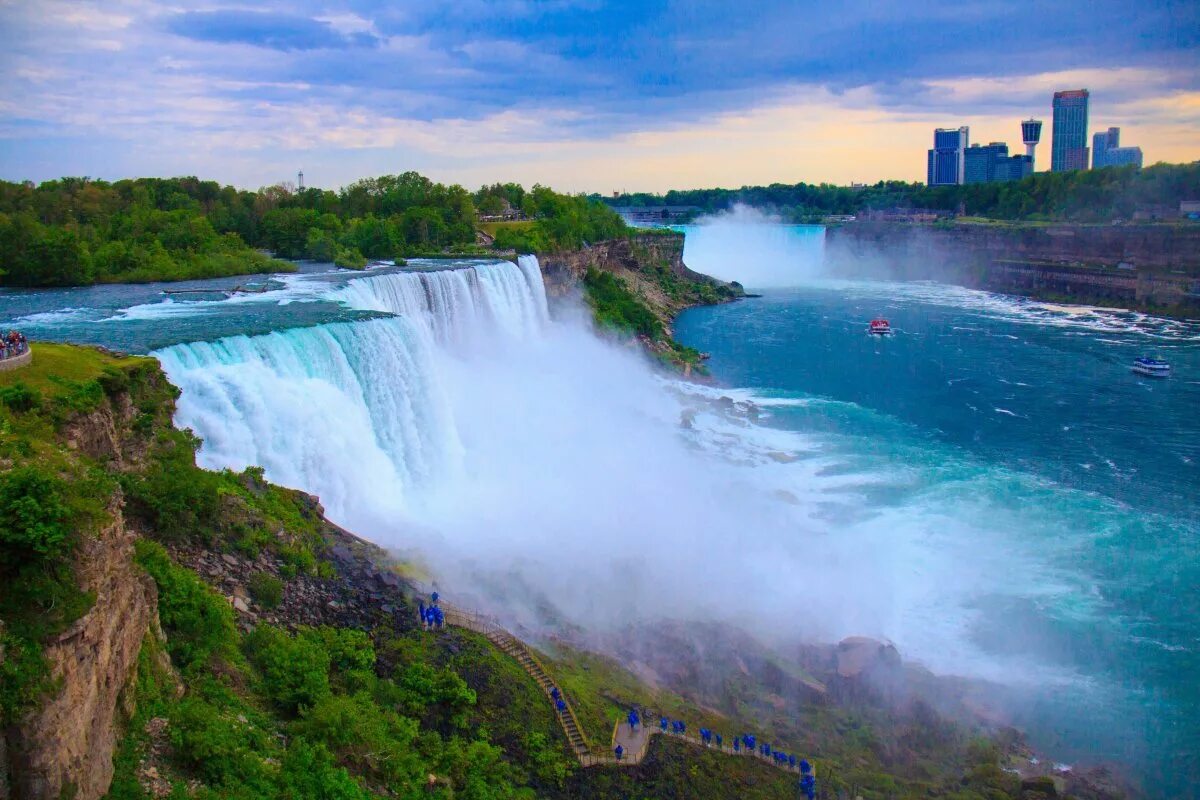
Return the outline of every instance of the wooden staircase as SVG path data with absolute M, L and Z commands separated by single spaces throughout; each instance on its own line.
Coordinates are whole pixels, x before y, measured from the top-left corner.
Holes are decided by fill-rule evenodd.
M 719 747 L 703 744 L 698 736 L 670 733 L 665 734 L 652 725 L 646 728 L 641 745 L 635 752 L 627 752 L 619 762 L 610 751 L 594 753 L 579 723 L 569 699 L 559 686 L 559 696 L 566 705 L 565 712 L 558 712 L 551 692 L 555 684 L 545 668 L 530 648 L 505 629 L 493 618 L 442 603 L 441 607 L 447 624 L 471 630 L 483 635 L 504 653 L 515 660 L 539 685 L 554 709 L 574 754 L 582 766 L 615 765 L 633 766 L 641 762 L 648 750 L 650 739 L 661 734 L 680 739 L 699 748 L 717 750 L 728 755 L 754 758 L 767 765 L 799 774 L 795 768 L 780 765 L 754 751 L 734 751 L 731 746 Z M 629 738 L 621 731 L 629 726 L 626 722 L 614 726 L 613 741 Z
M 526 645 L 506 631 L 501 629 L 486 634 L 487 638 L 504 652 L 516 660 L 538 684 L 553 704 L 553 697 L 551 692 L 555 685 L 543 666 Z M 575 714 L 569 699 L 560 687 L 559 695 L 566 707 L 565 711 L 556 713 L 571 746 L 577 757 L 590 754 L 591 749 Z

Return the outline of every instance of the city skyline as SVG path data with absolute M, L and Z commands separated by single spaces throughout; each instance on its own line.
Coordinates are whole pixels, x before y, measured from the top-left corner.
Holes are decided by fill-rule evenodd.
M 1016 141 L 1018 121 L 1032 115 L 1049 121 L 1048 95 L 1063 87 L 1088 86 L 1106 124 L 1131 130 L 1151 162 L 1200 159 L 1200 64 L 1194 31 L 1200 30 L 1200 11 L 1189 5 L 1152 3 L 1132 14 L 1125 3 L 1088 3 L 1088 14 L 1065 14 L 1053 31 L 1027 24 L 1038 3 L 852 3 L 842 8 L 770 0 L 762 4 L 505 0 L 384 4 L 361 0 L 336 8 L 306 0 L 259 3 L 254 10 L 217 0 L 80 2 L 15 0 L 0 5 L 1 177 L 12 180 L 84 175 L 103 178 L 194 174 L 249 188 L 292 179 L 301 168 L 312 186 L 337 187 L 363 176 L 417 170 L 436 179 L 473 186 L 497 180 L 540 182 L 568 191 L 608 192 L 807 181 L 843 184 L 884 179 L 923 180 L 923 171 L 910 154 L 928 149 L 929 130 L 951 124 L 971 126 L 981 141 Z

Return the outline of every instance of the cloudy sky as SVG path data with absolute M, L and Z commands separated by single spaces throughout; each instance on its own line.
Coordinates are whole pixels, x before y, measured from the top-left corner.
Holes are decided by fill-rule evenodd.
M 646 190 L 775 182 L 922 179 L 933 127 L 969 124 L 973 141 L 1019 141 L 1019 119 L 1034 116 L 1047 120 L 1038 168 L 1048 166 L 1050 97 L 1055 89 L 1087 87 L 1092 93 L 1091 128 L 1122 126 L 1122 143 L 1142 146 L 1148 162 L 1200 160 L 1200 3 L 1121 0 L 790 2 L 783 0 L 393 0 L 223 2 L 219 0 L 0 0 L 0 178 L 41 180 L 68 174 L 102 177 L 194 174 L 250 188 L 292 178 L 303 167 L 309 184 L 335 188 L 359 177 L 409 170 L 472 187 L 496 180 L 539 181 L 569 191 Z

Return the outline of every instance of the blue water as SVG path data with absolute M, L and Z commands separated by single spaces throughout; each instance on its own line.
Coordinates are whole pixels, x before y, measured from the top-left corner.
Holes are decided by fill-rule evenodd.
M 649 559 L 656 604 L 672 599 L 660 576 L 682 572 L 677 608 L 692 611 L 693 581 L 759 582 L 796 622 L 827 623 L 814 635 L 881 634 L 936 671 L 978 676 L 994 684 L 979 700 L 1027 731 L 1045 752 L 1069 762 L 1118 761 L 1162 796 L 1186 794 L 1187 781 L 1199 780 L 1200 570 L 1200 326 L 1125 312 L 1050 305 L 932 284 L 846 282 L 825 276 L 818 228 L 744 224 L 690 231 L 685 258 L 694 269 L 775 286 L 758 299 L 686 312 L 677 322 L 678 338 L 712 355 L 710 368 L 731 394 L 757 403 L 765 430 L 726 424 L 700 406 L 696 435 L 756 466 L 728 473 L 692 467 L 693 449 L 674 450 L 678 414 L 629 354 L 609 352 L 585 331 L 542 324 L 545 301 L 514 265 L 490 266 L 470 280 L 422 276 L 419 290 L 392 268 L 357 274 L 309 263 L 297 274 L 197 282 L 0 293 L 0 328 L 19 327 L 35 339 L 81 342 L 158 355 L 182 387 L 181 420 L 206 438 L 201 461 L 210 466 L 265 464 L 272 479 L 318 493 L 341 522 L 386 534 L 399 515 L 427 505 L 416 523 L 445 532 L 449 546 L 479 547 L 480 530 L 493 533 L 498 564 L 529 565 L 550 549 L 563 582 L 546 590 L 559 602 L 576 586 L 584 603 L 595 583 L 636 551 Z M 795 525 L 798 544 L 749 552 L 720 550 L 750 519 L 786 537 Z M 1129 364 L 1140 354 L 1162 354 L 1176 367 L 1174 377 L 1158 382 L 1130 374 Z M 698 497 L 691 484 L 721 491 L 729 474 L 738 482 L 736 514 L 724 496 Z M 589 513 L 596 488 L 621 500 L 621 516 Z M 865 334 L 867 319 L 889 316 L 898 334 L 884 341 Z M 771 479 L 771 505 L 751 508 L 751 483 Z M 227 296 L 221 291 L 249 281 L 267 286 L 263 294 Z M 651 457 L 662 458 L 654 483 L 640 478 Z M 479 357 L 470 354 L 494 339 L 513 344 Z M 753 459 L 731 440 L 765 443 Z M 206 294 L 166 295 L 178 288 L 203 288 Z
M 886 470 L 918 470 L 919 491 L 951 493 L 964 516 L 976 509 L 991 536 L 1023 554 L 1010 575 L 1011 592 L 978 594 L 968 641 L 986 657 L 1027 666 L 1031 680 L 1005 693 L 1012 721 L 1058 758 L 1091 762 L 1105 758 L 1134 765 L 1136 776 L 1157 793 L 1183 792 L 1200 774 L 1200 461 L 1200 326 L 1132 313 L 1053 305 L 933 284 L 840 281 L 811 275 L 799 258 L 786 278 L 802 286 L 765 290 L 761 298 L 686 311 L 675 326 L 678 339 L 711 355 L 711 372 L 724 384 L 750 389 L 772 413 L 766 424 L 825 438 Z M 1171 361 L 1175 375 L 1167 380 L 1140 379 L 1128 369 L 1135 356 L 1155 353 Z M 887 316 L 897 335 L 884 339 L 866 334 L 868 319 Z M 1024 557 L 1032 551 L 1043 562 L 1032 575 Z M 811 233 L 796 233 L 802 248 Z

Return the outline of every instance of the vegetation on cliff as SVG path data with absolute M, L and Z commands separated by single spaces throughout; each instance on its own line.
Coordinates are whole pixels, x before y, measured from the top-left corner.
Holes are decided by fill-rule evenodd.
M 1106 221 L 1116 218 L 1129 219 L 1138 208 L 1159 206 L 1177 210 L 1180 201 L 1200 198 L 1200 161 L 1189 164 L 1158 164 L 1141 170 L 1131 166 L 1057 173 L 1040 172 L 1020 181 L 931 187 L 920 183 L 887 180 L 856 188 L 826 184 L 776 184 L 728 189 L 672 190 L 664 194 L 641 193 L 618 196 L 607 201 L 619 206 L 692 205 L 704 213 L 721 212 L 739 203 L 772 211 L 788 222 L 819 222 L 824 216 L 856 214 L 864 210 L 897 207 L 929 208 L 956 211 L 962 206 L 968 214 L 1002 219 L 1037 220 Z
M 420 631 L 395 574 L 355 561 L 353 537 L 327 523 L 312 497 L 268 484 L 260 470 L 210 472 L 195 466 L 196 438 L 170 426 L 175 392 L 150 359 L 119 358 L 79 347 L 37 345 L 34 368 L 0 375 L 0 455 L 6 468 L 0 488 L 0 565 L 7 588 L 0 611 L 5 639 L 0 662 L 0 692 L 9 724 L 34 710 L 43 694 L 55 692 L 39 646 L 93 602 L 73 585 L 81 543 L 118 517 L 139 534 L 135 560 L 155 584 L 163 639 L 149 626 L 127 696 L 133 709 L 117 749 L 110 798 L 376 797 L 545 798 L 791 797 L 795 779 L 759 763 L 705 752 L 658 738 L 639 767 L 581 769 L 569 751 L 550 702 L 518 663 L 480 636 L 460 630 Z M 1000 753 L 927 711 L 895 717 L 867 706 L 841 707 L 807 695 L 806 705 L 793 704 L 808 679 L 795 670 L 747 661 L 750 648 L 716 649 L 717 637 L 706 637 L 705 672 L 722 675 L 713 691 L 683 641 L 667 647 L 685 685 L 650 688 L 619 663 L 558 644 L 543 658 L 573 698 L 592 740 L 603 747 L 613 722 L 632 704 L 731 732 L 753 728 L 815 755 L 824 792 L 854 791 L 866 798 L 933 796 L 966 800 L 1017 798 L 1020 782 L 1000 769 Z M 609 285 L 612 314 L 638 317 Z M 737 671 L 715 658 L 717 651 L 741 665 Z
M 36 185 L 0 181 L 0 286 L 62 286 L 109 282 L 171 281 L 295 269 L 258 251 L 267 250 L 280 259 L 307 258 L 359 269 L 370 259 L 396 259 L 404 256 L 489 253 L 476 246 L 477 201 L 490 208 L 498 203 L 529 220 L 527 228 L 504 229 L 499 246 L 524 251 L 573 248 L 623 232 L 624 222 L 603 203 L 537 186 L 527 192 L 516 183 L 486 187 L 473 195 L 461 186 L 438 184 L 414 172 L 359 180 L 337 191 L 276 185 L 253 192 L 191 177 L 166 179 L 143 178 L 111 182 L 69 177 Z
M 670 327 L 676 313 L 687 307 L 726 302 L 741 295 L 741 287 L 736 284 L 726 284 L 688 270 L 682 263 L 682 235 L 673 232 L 663 235 L 630 239 L 627 254 L 612 264 L 588 265 L 581 278 L 585 300 L 592 310 L 595 321 L 601 330 L 640 338 L 655 357 L 670 366 L 688 371 L 706 372 L 699 351 L 674 341 Z M 676 264 L 665 252 L 674 252 Z

